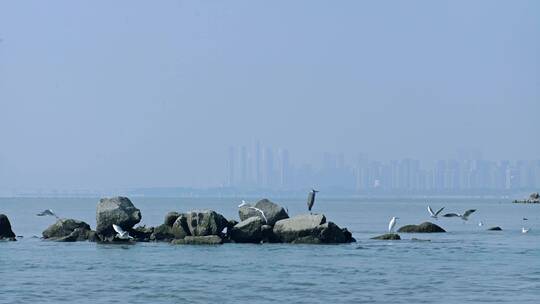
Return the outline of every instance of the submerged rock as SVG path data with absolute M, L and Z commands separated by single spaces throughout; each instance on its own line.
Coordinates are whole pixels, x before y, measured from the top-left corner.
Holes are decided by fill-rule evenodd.
M 388 233 L 375 237 L 374 237 L 370 239 L 381 240 L 401 240 L 401 237 L 396 233 Z
M 240 243 L 260 243 L 263 237 L 262 232 L 262 226 L 264 225 L 264 221 L 258 217 L 251 217 L 237 224 L 229 231 L 230 239 L 235 242 Z
M 5 240 L 16 241 L 16 236 L 15 234 L 12 230 L 10 222 L 7 216 L 3 214 L 0 214 L 0 240 Z
M 331 222 L 326 222 L 325 216 L 321 214 L 305 214 L 286 219 L 281 220 L 276 223 L 273 229 L 273 233 L 280 242 L 289 243 L 308 243 L 312 244 L 321 243 L 346 243 L 355 241 L 350 234 L 346 232 L 335 224 Z
M 176 239 L 171 242 L 172 244 L 183 245 L 218 245 L 223 244 L 223 242 L 222 238 L 216 235 L 208 235 L 206 236 L 186 236 L 185 238 L 181 239 Z
M 491 231 L 502 231 L 503 229 L 501 227 L 497 226 L 489 228 L 486 230 Z
M 140 212 L 127 197 L 114 197 L 112 198 L 105 198 L 101 199 L 97 206 L 96 217 L 96 232 L 103 240 L 107 240 L 116 235 L 116 233 L 111 224 L 115 224 L 127 231 L 132 231 L 133 226 L 134 226 L 140 222 L 142 217 Z
M 397 232 L 404 233 L 441 233 L 446 232 L 444 229 L 437 225 L 430 222 L 425 222 L 418 225 L 407 225 L 402 227 L 397 230 Z
M 87 241 L 97 241 L 96 233 L 92 231 L 89 225 L 85 222 L 73 219 L 60 219 L 45 230 L 42 233 L 43 238 L 55 241 L 64 242 Z
M 227 227 L 228 221 L 220 214 L 212 210 L 194 210 L 186 213 L 187 226 L 189 230 L 190 235 L 197 236 L 220 235 L 224 228 Z

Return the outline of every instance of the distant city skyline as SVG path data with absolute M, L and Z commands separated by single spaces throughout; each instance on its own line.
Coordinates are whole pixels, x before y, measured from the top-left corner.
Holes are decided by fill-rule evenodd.
M 432 161 L 426 161 L 405 157 L 400 159 L 385 161 L 371 158 L 363 153 L 357 153 L 347 161 L 345 153 L 324 153 L 320 163 L 291 162 L 289 150 L 285 148 L 277 148 L 261 145 L 260 141 L 255 141 L 253 145 L 229 146 L 226 168 L 227 172 L 223 186 L 244 189 L 254 189 L 295 190 L 316 187 L 352 190 L 360 192 L 376 190 L 383 191 L 431 191 L 435 190 L 454 191 L 483 190 L 519 190 L 540 188 L 540 158 L 535 160 L 487 160 L 482 157 L 481 151 L 475 150 L 468 151 L 462 150 L 455 153 L 456 157 Z

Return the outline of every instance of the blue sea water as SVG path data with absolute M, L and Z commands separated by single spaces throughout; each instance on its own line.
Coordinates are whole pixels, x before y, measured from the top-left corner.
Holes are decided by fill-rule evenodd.
M 54 222 L 54 218 L 34 216 L 41 210 L 52 207 L 61 217 L 82 219 L 95 228 L 95 209 L 98 199 L 0 198 L 0 212 L 9 215 L 15 234 L 25 236 L 16 242 L 0 242 L 0 303 L 275 303 L 501 303 L 540 303 L 540 205 L 520 205 L 496 199 L 473 199 L 429 200 L 433 208 L 446 207 L 445 212 L 461 212 L 470 208 L 478 209 L 466 224 L 455 218 L 445 218 L 435 221 L 449 232 L 441 234 L 402 234 L 402 241 L 376 241 L 369 238 L 386 232 L 390 216 L 399 216 L 398 226 L 429 220 L 424 199 L 332 199 L 322 197 L 316 201 L 315 210 L 340 226 L 349 228 L 358 242 L 344 245 L 226 244 L 219 246 L 190 246 L 161 243 L 139 243 L 135 245 L 108 245 L 85 242 L 73 243 L 55 243 L 32 238 Z M 184 211 L 197 208 L 214 209 L 229 218 L 238 218 L 235 199 L 133 198 L 133 202 L 143 212 L 142 224 L 159 225 L 168 211 Z M 274 200 L 287 207 L 292 215 L 305 212 L 305 201 L 298 199 Z M 485 231 L 490 226 L 501 226 L 502 232 Z M 521 234 L 521 226 L 532 228 L 528 234 Z M 476 225 L 480 221 L 485 222 L 483 227 Z

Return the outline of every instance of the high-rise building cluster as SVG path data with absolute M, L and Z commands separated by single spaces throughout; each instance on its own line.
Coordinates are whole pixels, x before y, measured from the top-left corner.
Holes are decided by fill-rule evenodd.
M 351 162 L 346 162 L 344 153 L 324 153 L 322 163 L 317 166 L 310 164 L 292 164 L 288 149 L 275 149 L 263 146 L 258 142 L 250 147 L 230 147 L 227 163 L 227 186 L 231 187 L 251 189 L 275 189 L 292 190 L 309 188 L 313 186 L 328 188 L 352 190 L 360 192 L 368 191 L 443 191 L 510 190 L 540 189 L 540 160 L 496 161 L 477 159 L 458 159 L 441 160 L 431 163 L 424 163 L 419 160 L 407 158 L 387 161 L 370 160 L 361 154 Z

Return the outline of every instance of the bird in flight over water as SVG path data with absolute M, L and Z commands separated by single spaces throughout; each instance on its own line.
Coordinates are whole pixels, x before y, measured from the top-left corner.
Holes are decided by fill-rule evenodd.
M 427 208 L 431 218 L 438 219 L 438 216 L 442 211 L 445 207 L 440 208 L 437 212 L 434 212 L 432 208 L 428 205 L 428 207 Z
M 462 219 L 463 221 L 467 221 L 469 216 L 477 210 L 475 209 L 470 209 L 466 211 L 465 210 L 464 214 L 452 213 L 448 213 L 443 216 L 445 217 L 458 217 Z

